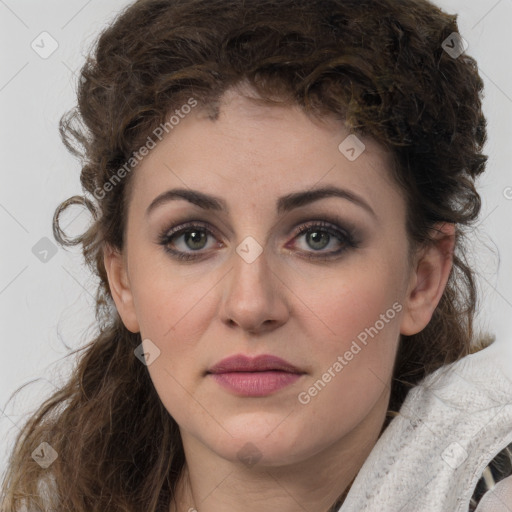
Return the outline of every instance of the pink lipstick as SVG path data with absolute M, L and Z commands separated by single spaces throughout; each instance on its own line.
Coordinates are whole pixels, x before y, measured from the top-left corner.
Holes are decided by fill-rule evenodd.
M 235 355 L 222 360 L 207 371 L 218 384 L 240 396 L 262 397 L 275 392 L 295 382 L 305 373 L 283 359 L 270 355 L 262 355 L 252 358 L 242 355 Z

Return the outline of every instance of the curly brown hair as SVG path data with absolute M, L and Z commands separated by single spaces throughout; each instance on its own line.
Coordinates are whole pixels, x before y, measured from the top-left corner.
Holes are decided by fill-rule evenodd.
M 96 317 L 100 333 L 92 342 L 77 351 L 76 367 L 65 385 L 30 418 L 17 438 L 3 484 L 3 512 L 30 510 L 88 512 L 121 511 L 168 511 L 185 462 L 178 426 L 161 403 L 146 368 L 133 353 L 142 338 L 126 329 L 114 306 L 103 261 L 104 244 L 123 249 L 130 174 L 106 189 L 121 168 L 177 107 L 194 98 L 202 108 L 214 106 L 224 92 L 243 81 L 249 83 L 265 102 L 298 105 L 313 116 L 333 114 L 344 120 L 354 133 L 370 136 L 394 154 L 394 176 L 406 199 L 408 232 L 411 250 L 431 241 L 431 227 L 440 222 L 456 224 L 456 245 L 449 282 L 428 326 L 416 335 L 401 337 L 394 372 L 388 419 L 399 409 L 409 389 L 432 371 L 469 354 L 477 341 L 472 324 L 477 302 L 474 272 L 466 260 L 465 231 L 478 217 L 482 203 L 473 183 L 485 168 L 486 122 L 481 109 L 482 82 L 475 60 L 464 53 L 456 58 L 443 49 L 443 42 L 458 30 L 457 19 L 424 0 L 138 0 L 128 7 L 102 32 L 80 73 L 77 107 L 61 118 L 60 132 L 68 149 L 82 160 L 81 182 L 85 195 L 68 198 L 56 209 L 53 226 L 55 239 L 64 246 L 81 245 L 86 262 L 101 281 L 97 291 Z M 80 237 L 69 238 L 60 230 L 59 215 L 72 205 L 83 205 L 91 212 L 92 224 Z M 42 469 L 29 455 L 44 439 L 59 455 L 50 468 Z

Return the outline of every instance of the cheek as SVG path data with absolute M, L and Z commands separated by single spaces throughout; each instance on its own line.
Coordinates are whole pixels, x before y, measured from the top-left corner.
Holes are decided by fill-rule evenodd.
M 326 280 L 324 285 L 310 292 L 309 299 L 319 313 L 328 336 L 319 338 L 318 331 L 310 330 L 309 339 L 315 340 L 315 357 L 318 362 L 316 370 L 302 388 L 302 393 L 298 398 L 300 404 L 315 410 L 314 421 L 319 424 L 345 424 L 348 428 L 359 418 L 364 417 L 382 395 L 388 392 L 400 333 L 400 319 L 403 308 L 398 266 L 376 261 L 375 265 L 363 270 L 341 273 L 337 279 Z
M 296 397 L 303 418 L 307 418 L 308 432 L 321 432 L 322 442 L 328 444 L 352 432 L 370 415 L 378 422 L 385 417 L 371 414 L 379 410 L 384 416 L 390 394 L 390 385 L 399 336 L 399 314 L 400 306 L 398 302 L 393 303 L 371 294 L 361 307 L 355 301 L 346 303 L 345 315 L 332 316 L 332 323 L 339 334 L 338 342 L 321 345 L 315 353 L 318 362 L 316 371 L 304 382 Z
M 180 345 L 187 345 L 186 340 L 192 336 L 192 332 L 198 332 L 201 319 L 206 317 L 209 310 L 218 275 L 213 272 L 204 271 L 200 273 L 192 268 L 183 267 L 177 272 L 175 264 L 171 264 L 164 256 L 152 254 L 140 257 L 140 261 L 148 262 L 145 266 L 141 266 L 132 272 L 132 285 L 136 314 L 139 321 L 142 336 L 160 341 L 167 344 L 178 338 L 184 341 Z
M 139 290 L 136 308 L 143 340 L 149 338 L 159 349 L 159 356 L 148 368 L 151 380 L 164 406 L 180 425 L 194 424 L 204 413 L 199 402 L 192 399 L 196 383 L 202 379 L 202 373 L 205 369 L 201 357 L 200 334 L 205 328 L 206 317 L 211 310 L 212 301 L 207 292 L 211 287 L 199 280 L 193 281 L 192 287 L 189 280 L 163 278 L 161 274 L 159 279 L 153 280 L 148 276 L 147 284 Z M 143 283 L 143 274 L 140 278 Z
M 316 345 L 317 349 L 323 348 L 327 354 L 337 353 L 349 348 L 352 341 L 358 339 L 363 343 L 370 339 L 378 339 L 382 341 L 373 347 L 376 351 L 385 344 L 384 340 L 388 338 L 394 339 L 394 334 L 398 334 L 399 314 L 403 307 L 403 291 L 397 278 L 400 273 L 397 264 L 393 265 L 374 259 L 371 266 L 362 262 L 332 274 L 327 278 L 314 281 L 314 286 L 309 282 L 303 281 L 300 288 L 295 287 L 294 292 L 302 297 L 316 319 L 316 339 L 320 332 L 324 333 L 321 345 Z M 310 339 L 315 339 L 315 330 L 309 333 Z M 313 327 L 313 320 L 308 323 Z

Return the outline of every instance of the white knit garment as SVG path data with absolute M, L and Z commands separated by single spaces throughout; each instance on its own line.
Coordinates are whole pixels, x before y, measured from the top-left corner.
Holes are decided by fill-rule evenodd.
M 439 369 L 410 390 L 400 410 L 400 415 L 394 418 L 382 434 L 360 470 L 339 512 L 468 512 L 471 497 L 484 469 L 500 451 L 512 442 L 512 361 L 502 361 L 503 356 L 492 346 Z

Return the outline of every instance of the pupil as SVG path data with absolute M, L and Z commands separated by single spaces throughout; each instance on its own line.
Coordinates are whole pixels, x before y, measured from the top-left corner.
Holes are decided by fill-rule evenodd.
M 200 243 L 199 244 L 199 246 L 202 238 L 204 242 L 205 234 L 206 233 L 196 231 L 192 231 L 185 235 L 186 239 L 186 243 L 188 243 L 188 241 L 192 240 L 192 244 Z M 200 247 L 190 247 L 193 248 L 202 248 Z
M 322 237 L 328 242 L 329 235 L 326 233 L 322 232 L 318 232 L 314 231 L 316 232 L 312 232 L 309 238 L 309 240 L 313 240 L 313 244 L 312 247 L 315 248 L 314 245 L 322 239 Z M 319 247 L 320 249 L 324 247 L 328 244 L 323 244 L 323 247 L 321 243 L 321 242 L 320 243 L 321 247 Z

